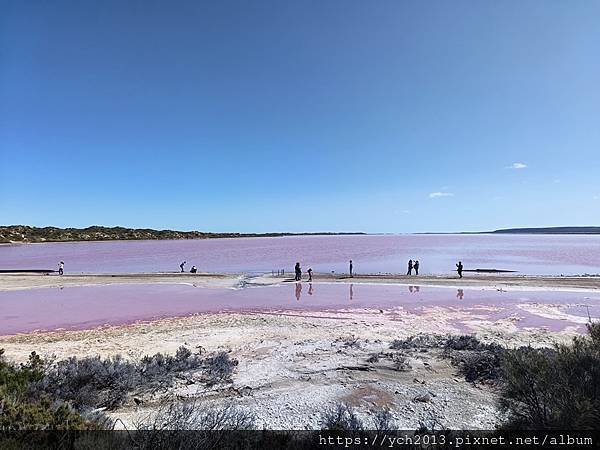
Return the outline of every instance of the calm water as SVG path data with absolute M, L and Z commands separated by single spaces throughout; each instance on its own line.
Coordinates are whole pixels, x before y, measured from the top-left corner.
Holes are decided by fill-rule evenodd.
M 67 273 L 97 273 L 177 271 L 181 260 L 188 260 L 188 270 L 193 263 L 203 272 L 256 272 L 283 269 L 292 272 L 295 261 L 300 261 L 305 269 L 311 267 L 318 272 L 347 272 L 348 259 L 353 259 L 356 273 L 405 273 L 407 259 L 419 259 L 421 264 L 420 273 L 439 274 L 451 272 L 456 261 L 462 260 L 466 268 L 492 268 L 514 270 L 527 274 L 600 274 L 600 236 L 520 235 L 371 235 L 366 236 L 319 236 L 162 241 L 124 241 L 81 243 L 55 243 L 7 246 L 0 246 L 0 269 L 34 268 L 55 269 L 59 260 L 64 260 Z
M 185 316 L 199 313 L 231 311 L 241 312 L 324 311 L 339 311 L 368 309 L 380 309 L 386 314 L 392 314 L 400 309 L 415 313 L 437 306 L 450 307 L 455 311 L 462 311 L 478 320 L 484 319 L 493 321 L 515 315 L 520 318 L 518 327 L 547 327 L 554 330 L 560 330 L 567 326 L 575 326 L 582 329 L 588 313 L 594 318 L 600 317 L 600 297 L 587 294 L 548 292 L 507 292 L 391 285 L 339 284 L 305 283 L 235 290 L 197 288 L 186 285 L 115 285 L 24 290 L 0 292 L 0 336 L 39 330 L 74 329 L 87 329 L 109 324 L 114 325 L 167 317 Z M 570 316 L 563 321 L 527 313 L 518 305 L 544 303 L 565 305 L 565 310 Z M 460 330 L 469 331 L 462 319 L 454 319 L 446 323 Z M 439 325 L 443 326 L 444 319 L 440 316 Z

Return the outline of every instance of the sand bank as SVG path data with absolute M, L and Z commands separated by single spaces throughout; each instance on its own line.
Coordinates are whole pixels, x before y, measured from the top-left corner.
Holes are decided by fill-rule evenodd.
M 190 284 L 198 287 L 219 288 L 239 288 L 247 285 L 262 286 L 279 284 L 294 281 L 289 276 L 212 273 L 129 273 L 127 274 L 68 274 L 63 276 L 31 274 L 0 274 L 0 290 L 18 290 L 22 289 L 119 284 Z M 592 292 L 600 290 L 600 276 L 573 276 L 569 277 L 553 276 L 525 276 L 481 274 L 465 276 L 462 280 L 455 276 L 432 275 L 412 276 L 378 274 L 349 277 L 331 274 L 314 274 L 314 283 L 325 282 L 363 284 L 370 283 L 430 286 L 436 287 L 517 290 L 548 290 L 578 292 Z

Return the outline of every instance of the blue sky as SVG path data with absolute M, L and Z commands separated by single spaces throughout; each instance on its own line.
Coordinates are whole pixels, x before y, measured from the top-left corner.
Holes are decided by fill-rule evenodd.
M 466 231 L 525 226 L 600 225 L 600 45 L 600 2 L 528 1 L 452 1 L 256 1 L 180 2 L 0 1 L 0 223 L 63 226 L 114 225 L 218 231 L 359 231 L 376 232 Z

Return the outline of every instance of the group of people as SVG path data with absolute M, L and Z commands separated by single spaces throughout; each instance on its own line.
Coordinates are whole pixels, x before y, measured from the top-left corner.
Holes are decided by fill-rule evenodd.
M 408 269 L 407 274 L 408 276 L 412 275 L 412 271 L 414 270 L 415 271 L 415 275 L 418 275 L 419 273 L 419 266 L 420 264 L 418 260 L 413 261 L 411 258 L 408 263 Z
M 187 262 L 188 261 L 182 261 L 180 265 L 181 273 L 182 273 L 185 271 L 184 268 Z M 190 273 L 197 273 L 197 269 L 195 265 L 193 265 L 190 270 Z
M 420 264 L 418 260 L 414 260 L 414 262 L 411 258 L 408 262 L 408 267 L 407 276 L 413 276 L 413 269 L 415 275 L 419 275 L 419 270 Z M 298 261 L 295 266 L 295 281 L 302 281 L 302 272 L 301 267 Z M 463 269 L 463 265 L 461 261 L 456 264 L 458 276 L 462 278 Z M 349 276 L 353 278 L 354 272 L 353 261 L 349 259 Z M 312 270 L 310 267 L 307 272 L 308 274 L 308 281 L 312 283 Z
M 419 275 L 419 261 L 417 260 L 413 261 L 412 259 L 408 261 L 408 269 L 407 274 L 409 277 L 414 269 L 415 275 Z M 295 266 L 295 281 L 301 281 L 302 277 L 302 270 L 299 262 L 297 262 Z M 461 261 L 460 261 L 456 264 L 458 276 L 462 279 L 463 265 Z M 58 265 L 58 275 L 64 275 L 64 261 L 60 261 Z M 349 259 L 349 276 L 353 277 L 354 273 L 353 268 L 353 261 Z M 313 279 L 312 274 L 312 268 L 307 269 L 308 277 L 308 281 L 312 282 Z M 188 261 L 182 261 L 180 265 L 181 273 L 185 273 L 185 266 Z M 197 268 L 194 264 L 190 269 L 190 273 L 197 273 Z M 281 272 L 283 275 L 283 270 Z
M 301 267 L 299 262 L 296 262 L 295 267 L 295 281 L 301 281 L 302 277 L 302 272 Z M 312 268 L 307 269 L 308 277 L 308 281 L 312 283 Z

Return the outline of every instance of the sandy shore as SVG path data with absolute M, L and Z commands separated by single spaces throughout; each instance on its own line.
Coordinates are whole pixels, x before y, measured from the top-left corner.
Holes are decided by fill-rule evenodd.
M 397 428 L 414 429 L 433 417 L 450 428 L 492 428 L 502 415 L 496 408 L 497 394 L 492 386 L 467 383 L 450 363 L 435 351 L 392 351 L 389 346 L 393 340 L 419 333 L 430 334 L 458 333 L 448 322 L 461 312 L 436 308 L 421 315 L 406 313 L 382 314 L 379 310 L 341 313 L 211 314 L 84 331 L 38 333 L 0 338 L 0 348 L 5 348 L 7 358 L 23 362 L 31 351 L 61 359 L 74 355 L 83 356 L 120 354 L 133 359 L 158 352 L 174 353 L 180 345 L 209 352 L 224 350 L 239 361 L 231 385 L 207 387 L 200 382 L 185 382 L 166 392 L 159 392 L 143 397 L 140 406 L 131 401 L 109 415 L 127 424 L 153 410 L 167 399 L 197 398 L 217 404 L 233 400 L 238 406 L 249 409 L 257 415 L 259 428 L 319 428 L 319 412 L 340 401 L 356 407 L 367 422 L 373 408 L 390 408 Z M 543 330 L 518 330 L 509 318 L 501 321 L 473 323 L 473 330 L 482 340 L 512 347 L 531 343 L 544 346 L 570 339 L 576 332 L 553 333 Z M 410 370 L 400 371 L 394 369 L 392 354 L 402 354 L 410 363 Z M 374 363 L 367 360 L 374 354 L 387 354 Z
M 192 274 L 188 273 L 127 273 L 123 274 L 68 274 L 63 276 L 31 274 L 0 274 L 0 291 L 39 288 L 51 288 L 71 286 L 84 286 L 118 284 L 192 284 L 198 287 L 223 288 L 236 288 L 248 285 L 264 286 L 294 281 L 290 277 L 267 274 L 260 276 L 250 276 L 242 274 L 207 273 Z M 329 274 L 314 274 L 314 282 L 397 284 L 460 288 L 501 289 L 506 290 L 544 290 L 582 292 L 592 292 L 600 290 L 600 277 L 588 276 L 572 276 L 568 277 L 548 276 L 524 276 L 470 274 L 461 279 L 455 276 L 431 275 L 417 276 L 389 275 L 359 275 L 352 277 Z

